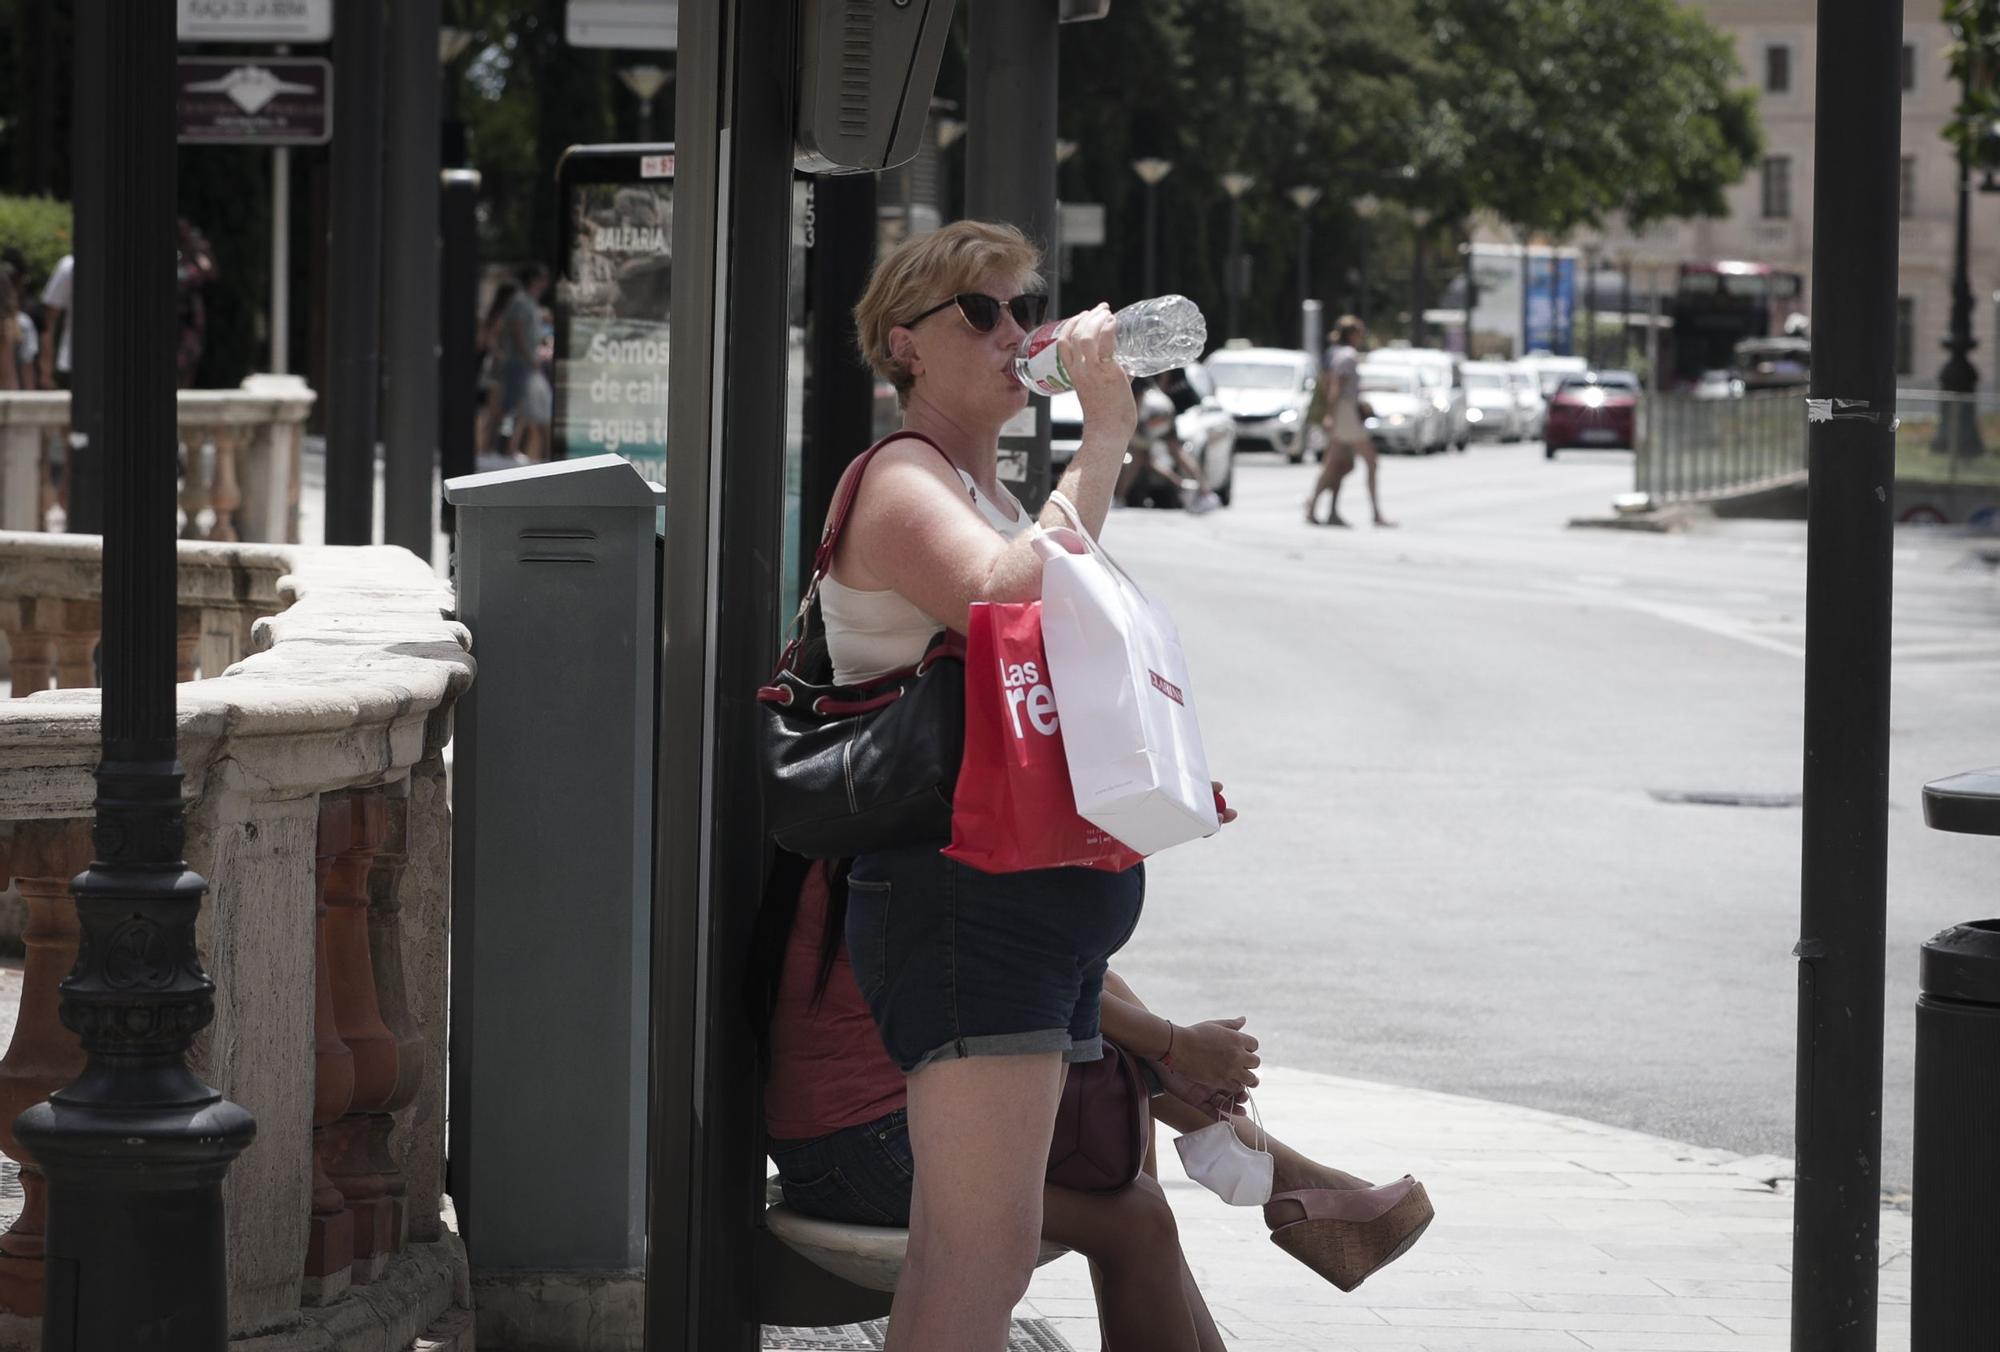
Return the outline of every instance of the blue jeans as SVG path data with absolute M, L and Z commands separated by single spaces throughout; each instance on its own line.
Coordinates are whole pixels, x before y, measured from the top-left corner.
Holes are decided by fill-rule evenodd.
M 914 1167 L 905 1109 L 899 1108 L 877 1119 L 821 1137 L 799 1141 L 771 1140 L 767 1151 L 777 1167 L 785 1201 L 798 1213 L 826 1220 L 867 1225 L 908 1227 Z

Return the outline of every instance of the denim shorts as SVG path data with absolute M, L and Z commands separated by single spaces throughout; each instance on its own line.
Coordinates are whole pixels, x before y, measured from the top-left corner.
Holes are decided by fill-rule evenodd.
M 913 1163 L 905 1109 L 899 1108 L 879 1118 L 825 1136 L 799 1141 L 771 1140 L 767 1151 L 777 1168 L 785 1202 L 802 1215 L 854 1224 L 908 1227 L 912 1191 Z
M 1100 1058 L 1099 1001 L 1108 960 L 1131 936 L 1141 913 L 1144 889 L 1143 864 L 1118 874 L 1076 867 L 991 875 L 946 858 L 932 846 L 858 855 L 849 873 L 846 936 L 855 976 L 891 1058 L 908 1074 L 936 1060 L 973 1056 L 1059 1052 L 1067 1062 Z

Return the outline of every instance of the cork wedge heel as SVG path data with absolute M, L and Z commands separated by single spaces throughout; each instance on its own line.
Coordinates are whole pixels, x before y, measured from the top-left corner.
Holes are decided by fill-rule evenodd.
M 1361 1190 L 1313 1189 L 1275 1194 L 1264 1207 L 1273 1243 L 1346 1293 L 1355 1290 L 1365 1279 L 1409 1250 L 1422 1235 L 1435 1215 L 1423 1185 L 1407 1175 L 1396 1182 Z

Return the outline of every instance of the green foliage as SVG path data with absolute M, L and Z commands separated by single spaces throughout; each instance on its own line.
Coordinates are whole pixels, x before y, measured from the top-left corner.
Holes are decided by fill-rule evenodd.
M 1951 74 L 1960 86 L 1960 98 L 1953 116 L 1941 132 L 1970 162 L 1986 169 L 2000 168 L 2000 0 L 1945 0 L 1943 17 L 1954 38 L 1948 53 Z
M 1726 191 L 1762 153 L 1754 92 L 1740 87 L 1729 39 L 1675 0 L 1160 0 L 1114 7 L 1106 20 L 1063 28 L 1059 119 L 1081 150 L 1059 173 L 1065 199 L 1106 203 L 1107 247 L 1075 250 L 1070 301 L 1130 300 L 1141 288 L 1144 191 L 1129 162 L 1156 154 L 1177 166 L 1160 187 L 1160 285 L 1189 293 L 1214 317 L 1223 313 L 1229 204 L 1218 177 L 1233 170 L 1258 179 L 1241 201 L 1243 247 L 1255 263 L 1240 327 L 1265 341 L 1295 343 L 1299 212 L 1283 193 L 1294 184 L 1320 187 L 1325 195 L 1310 212 L 1312 289 L 1334 313 L 1349 306 L 1375 315 L 1434 303 L 1431 291 L 1405 290 L 1421 242 L 1440 284 L 1456 270 L 1437 257 L 1476 211 L 1490 211 L 1521 230 L 1558 239 L 1618 212 L 1638 225 L 1665 217 L 1721 214 Z M 1367 195 L 1398 208 L 1368 223 L 1355 207 Z
M 30 279 L 39 283 L 72 248 L 72 219 L 69 203 L 45 197 L 0 196 L 0 248 L 19 248 L 26 257 Z

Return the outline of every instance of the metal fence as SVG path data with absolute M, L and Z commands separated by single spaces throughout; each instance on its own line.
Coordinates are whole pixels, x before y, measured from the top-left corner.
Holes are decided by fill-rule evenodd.
M 1681 394 L 1663 394 L 1643 404 L 1639 445 L 1635 458 L 1635 491 L 1645 494 L 1654 505 L 1702 498 L 1785 481 L 1806 472 L 1807 428 L 1803 388 L 1750 392 L 1737 397 L 1704 399 Z
M 1655 506 L 1709 498 L 1797 481 L 1807 470 L 1805 389 L 1756 391 L 1735 397 L 1698 398 L 1685 394 L 1663 394 L 1642 405 L 1633 489 Z M 1904 389 L 1896 395 L 1895 477 L 1899 484 L 1921 497 L 1921 491 L 1962 490 L 2000 504 L 2000 391 L 1966 395 L 1923 389 Z M 1959 519 L 1948 511 L 1942 519 Z

